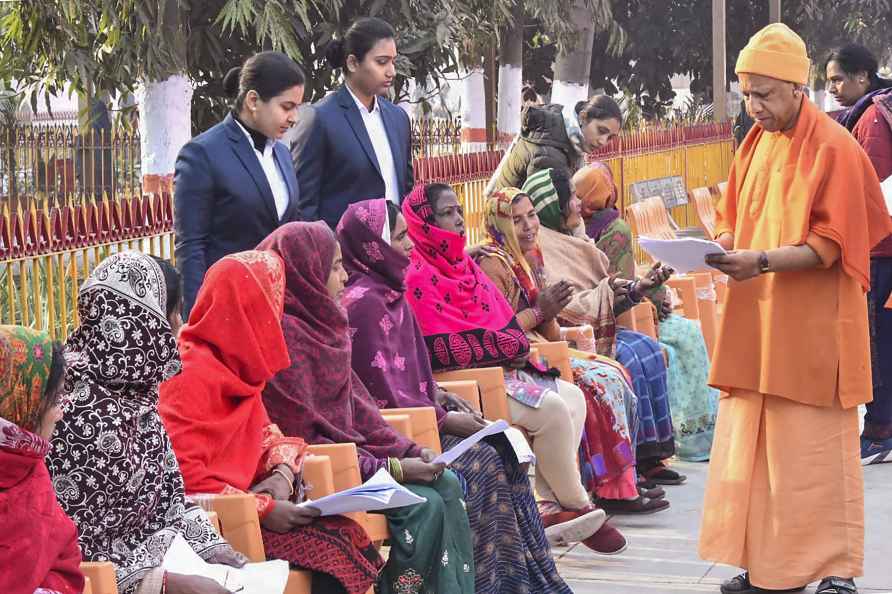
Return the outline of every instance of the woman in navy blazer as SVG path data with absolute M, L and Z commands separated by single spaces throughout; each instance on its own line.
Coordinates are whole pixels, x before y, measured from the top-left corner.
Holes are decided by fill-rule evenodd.
M 222 82 L 227 95 L 235 98 L 232 111 L 223 121 L 193 139 L 180 150 L 175 167 L 175 201 L 176 261 L 183 276 L 184 296 L 184 318 L 188 316 L 206 271 L 214 262 L 231 253 L 252 249 L 280 225 L 299 220 L 299 188 L 288 149 L 279 140 L 294 123 L 304 93 L 305 77 L 300 67 L 284 54 L 277 52 L 262 52 L 248 59 L 242 67 L 231 69 Z
M 363 18 L 354 22 L 341 39 L 333 40 L 326 49 L 326 58 L 333 69 L 343 69 L 345 84 L 316 104 L 302 109 L 297 125 L 288 136 L 301 189 L 300 209 L 303 220 L 323 220 L 334 229 L 350 203 L 384 197 L 397 204 L 413 187 L 411 128 L 408 114 L 383 97 L 393 85 L 397 52 L 394 29 L 385 21 L 375 18 Z

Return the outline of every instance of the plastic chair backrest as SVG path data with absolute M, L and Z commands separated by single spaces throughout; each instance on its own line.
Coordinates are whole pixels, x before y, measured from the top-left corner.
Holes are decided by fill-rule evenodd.
M 573 374 L 570 361 L 569 346 L 566 341 L 559 341 L 557 342 L 545 342 L 535 343 L 535 347 L 543 361 L 549 367 L 556 368 L 561 373 L 561 379 L 568 382 L 573 383 Z
M 479 388 L 476 381 L 464 380 L 466 381 L 459 381 L 439 382 L 439 385 L 442 389 L 455 394 L 465 400 L 477 413 L 482 413 L 482 408 L 480 398 Z
M 710 188 L 706 187 L 701 187 L 693 189 L 690 193 L 701 227 L 708 238 L 713 238 L 715 234 L 716 219 L 714 201 Z
M 118 594 L 115 569 L 114 565 L 110 562 L 84 562 L 80 564 L 80 571 L 90 580 L 90 584 L 93 594 Z
M 674 289 L 678 294 L 682 302 L 684 317 L 689 319 L 696 320 L 700 320 L 700 313 L 697 298 L 696 285 L 694 279 L 689 276 L 676 276 L 669 279 L 666 284 Z
M 486 419 L 493 421 L 503 419 L 510 423 L 511 418 L 508 406 L 506 387 L 504 381 L 504 371 L 498 367 L 492 367 L 441 372 L 434 375 L 437 382 L 470 380 L 477 382 L 480 392 L 480 400 L 483 414 Z
M 436 412 L 433 407 L 415 407 L 411 408 L 405 408 L 387 409 L 381 412 L 389 416 L 391 413 L 408 416 L 412 433 L 410 438 L 417 444 L 421 446 L 432 450 L 439 454 L 442 450 L 437 421 Z

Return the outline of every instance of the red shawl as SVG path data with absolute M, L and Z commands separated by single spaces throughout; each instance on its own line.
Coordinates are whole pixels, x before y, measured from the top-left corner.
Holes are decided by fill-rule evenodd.
M 386 422 L 366 389 L 351 369 L 351 345 L 346 312 L 328 293 L 327 283 L 335 253 L 336 241 L 334 234 L 325 224 L 321 223 L 289 223 L 277 229 L 260 244 L 259 249 L 274 251 L 284 260 L 286 284 L 283 329 L 292 364 L 273 378 L 264 390 L 263 397 L 271 418 L 286 434 L 299 436 L 311 443 L 355 443 L 360 450 L 361 473 L 366 477 L 385 465 L 388 457 L 405 457 L 417 454 L 420 450 L 414 443 L 395 432 Z
M 215 263 L 208 271 L 190 314 L 189 322 L 182 330 L 178 341 L 184 370 L 161 386 L 160 410 L 179 462 L 188 493 L 219 493 L 229 486 L 246 491 L 252 484 L 264 453 L 262 443 L 264 430 L 270 423 L 260 395 L 268 380 L 278 371 L 289 366 L 289 357 L 280 325 L 284 279 L 282 261 L 272 254 L 253 251 L 228 256 Z
M 513 309 L 499 290 L 473 260 L 465 254 L 465 236 L 436 227 L 423 187 L 419 185 L 406 197 L 402 208 L 415 249 L 406 276 L 410 304 L 425 336 L 433 368 L 438 369 L 475 367 L 498 365 L 521 356 L 529 350 L 529 342 L 517 323 Z

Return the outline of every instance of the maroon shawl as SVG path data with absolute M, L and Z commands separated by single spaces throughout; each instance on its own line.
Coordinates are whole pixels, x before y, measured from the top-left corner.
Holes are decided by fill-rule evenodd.
M 359 448 L 362 475 L 366 478 L 385 465 L 387 457 L 415 456 L 420 450 L 414 443 L 395 432 L 386 422 L 363 384 L 351 370 L 351 344 L 346 313 L 330 296 L 326 286 L 334 257 L 336 242 L 334 234 L 325 224 L 321 223 L 289 223 L 277 229 L 259 245 L 257 249 L 274 251 L 285 263 L 285 298 L 282 324 L 291 364 L 272 379 L 264 390 L 263 399 L 271 420 L 287 435 L 301 437 L 311 444 L 353 442 Z
M 435 403 L 436 385 L 433 378 L 423 335 L 405 296 L 405 272 L 410 260 L 397 252 L 381 237 L 388 222 L 386 200 L 378 199 L 351 204 L 341 220 L 337 231 L 345 268 L 350 278 L 341 304 L 347 309 L 352 339 L 352 366 L 380 408 L 419 407 L 434 406 L 440 424 L 447 412 Z

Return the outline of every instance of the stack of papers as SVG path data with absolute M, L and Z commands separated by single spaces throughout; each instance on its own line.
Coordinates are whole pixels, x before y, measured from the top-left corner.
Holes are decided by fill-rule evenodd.
M 417 495 L 396 482 L 385 469 L 380 469 L 377 473 L 360 486 L 355 487 L 317 499 L 303 502 L 301 506 L 314 508 L 319 510 L 322 516 L 335 515 L 353 512 L 366 511 L 374 511 L 407 506 L 425 502 L 426 498 Z
M 196 554 L 179 532 L 169 546 L 162 562 L 162 568 L 166 571 L 179 574 L 205 577 L 215 581 L 227 590 L 241 594 L 283 594 L 287 583 L 289 572 L 289 565 L 287 561 L 279 560 L 257 563 L 249 563 L 241 568 L 235 568 L 219 564 L 209 564 Z
M 655 260 L 672 267 L 679 273 L 685 273 L 709 269 L 705 261 L 706 255 L 723 254 L 727 253 L 718 243 L 697 238 L 682 238 L 671 240 L 661 240 L 642 236 L 638 240 L 640 247 Z

